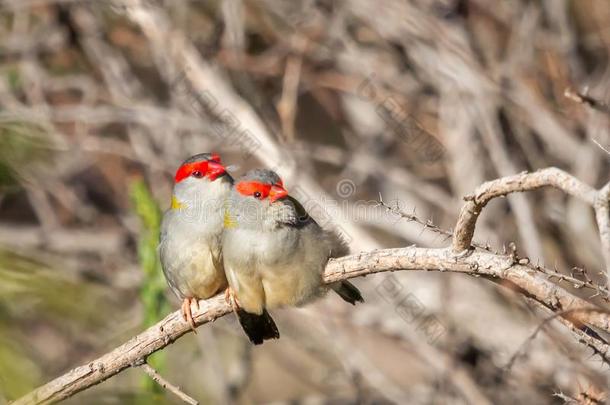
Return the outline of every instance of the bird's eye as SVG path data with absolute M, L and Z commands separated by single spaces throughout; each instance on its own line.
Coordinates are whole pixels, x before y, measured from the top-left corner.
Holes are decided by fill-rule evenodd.
M 259 198 L 260 198 L 262 194 L 258 191 L 257 191 L 253 193 L 253 196 L 258 199 Z
M 200 178 L 204 176 L 203 175 L 201 171 L 197 170 L 192 172 L 192 176 L 196 178 Z

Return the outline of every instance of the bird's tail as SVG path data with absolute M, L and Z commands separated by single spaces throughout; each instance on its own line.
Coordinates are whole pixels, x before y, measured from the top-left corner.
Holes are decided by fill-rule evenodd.
M 244 331 L 252 343 L 256 345 L 262 344 L 264 340 L 274 339 L 278 339 L 280 336 L 278 329 L 274 321 L 270 315 L 265 309 L 261 315 L 249 313 L 240 308 L 237 312 L 238 319 Z
M 364 303 L 364 300 L 358 288 L 348 281 L 341 281 L 341 282 L 332 283 L 331 287 L 342 299 L 351 304 L 354 305 L 358 302 Z

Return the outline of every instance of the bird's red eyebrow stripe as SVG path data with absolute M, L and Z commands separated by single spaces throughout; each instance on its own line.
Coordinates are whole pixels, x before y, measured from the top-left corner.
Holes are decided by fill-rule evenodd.
M 196 170 L 200 170 L 204 174 L 207 172 L 208 162 L 204 160 L 204 161 L 193 162 L 182 165 L 177 171 L 175 175 L 175 183 L 177 183 L 184 179 L 188 177 Z
M 247 196 L 253 195 L 257 191 L 261 193 L 261 198 L 266 198 L 270 191 L 271 185 L 254 181 L 242 181 L 236 185 L 236 190 L 241 194 Z

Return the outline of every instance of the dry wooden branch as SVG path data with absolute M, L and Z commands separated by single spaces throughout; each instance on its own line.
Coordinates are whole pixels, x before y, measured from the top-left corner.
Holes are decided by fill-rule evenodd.
M 554 187 L 582 200 L 594 207 L 597 213 L 603 204 L 605 189 L 598 191 L 558 168 L 547 168 L 531 173 L 523 173 L 498 179 L 484 183 L 475 191 L 474 195 L 465 197 L 467 203 L 463 206 L 454 231 L 453 250 L 457 253 L 462 252 L 470 247 L 478 217 L 487 203 L 494 198 L 504 196 L 511 193 L 529 191 L 545 187 Z M 605 235 L 602 228 L 607 229 L 603 221 L 603 212 L 598 217 L 598 222 L 603 241 Z M 607 195 L 605 199 L 607 207 Z
M 21 398 L 15 401 L 14 404 L 43 404 L 56 402 L 69 397 L 80 391 L 97 384 L 113 376 L 129 367 L 140 366 L 145 363 L 147 356 L 168 345 L 189 331 L 189 327 L 182 319 L 181 315 L 177 311 L 172 313 L 159 322 L 115 349 L 85 365 L 76 368 Z M 212 321 L 230 312 L 230 306 L 219 296 L 200 303 L 201 309 L 194 314 L 197 325 Z
M 326 283 L 382 272 L 404 270 L 449 271 L 501 279 L 511 282 L 523 293 L 550 309 L 564 311 L 579 308 L 590 308 L 591 304 L 571 294 L 562 288 L 545 279 L 538 276 L 534 268 L 528 265 L 516 263 L 512 256 L 502 256 L 484 252 L 474 252 L 466 256 L 456 256 L 451 249 L 431 249 L 412 247 L 380 250 L 345 257 L 330 261 L 327 266 L 324 279 Z M 87 364 L 74 369 L 19 399 L 13 404 L 43 404 L 55 402 L 69 397 L 87 388 L 100 383 L 129 367 L 142 365 L 148 356 L 170 344 L 183 335 L 191 331 L 189 325 L 182 320 L 178 310 L 124 344 Z M 232 310 L 221 295 L 211 299 L 200 302 L 200 309 L 194 313 L 194 320 L 198 326 L 207 323 L 227 314 Z M 575 312 L 571 314 L 571 320 L 610 332 L 610 317 L 607 313 Z M 608 345 L 604 342 L 601 346 L 603 356 L 609 353 Z
M 172 384 L 166 380 L 152 367 L 147 363 L 143 363 L 140 367 L 143 371 L 151 377 L 151 379 L 161 386 L 162 388 L 166 389 L 178 397 L 186 403 L 193 405 L 198 405 L 199 402 L 194 399 L 185 393 L 178 387 Z

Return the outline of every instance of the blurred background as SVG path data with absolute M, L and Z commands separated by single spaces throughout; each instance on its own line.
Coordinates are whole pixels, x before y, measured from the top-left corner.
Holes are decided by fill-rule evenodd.
M 610 3 L 606 0 L 411 0 L 305 0 L 149 1 L 2 0 L 0 15 L 0 404 L 106 352 L 179 307 L 167 287 L 155 255 L 161 214 L 169 205 L 174 170 L 191 154 L 217 151 L 236 176 L 261 165 L 278 170 L 288 188 L 323 225 L 339 232 L 354 252 L 411 245 L 442 248 L 451 242 L 435 226 L 451 231 L 463 201 L 482 181 L 556 165 L 597 189 L 609 181 L 610 170 L 609 95 Z M 464 275 L 399 271 L 355 280 L 367 302 L 352 308 L 333 295 L 304 308 L 275 311 L 282 338 L 253 348 L 231 315 L 200 328 L 151 358 L 151 363 L 163 376 L 203 403 L 381 404 L 560 403 L 604 403 L 609 384 L 608 366 L 556 321 L 548 323 L 506 367 L 548 313 L 504 286 Z M 492 201 L 479 220 L 474 240 L 501 253 L 515 246 L 521 256 L 578 279 L 606 285 L 597 227 L 590 207 L 557 191 L 543 190 Z M 66 401 L 73 404 L 179 403 L 137 369 L 131 369 Z M 592 291 L 563 281 L 562 286 L 586 299 Z M 578 92 L 600 101 L 596 109 L 578 102 Z M 590 300 L 604 306 L 604 294 Z

